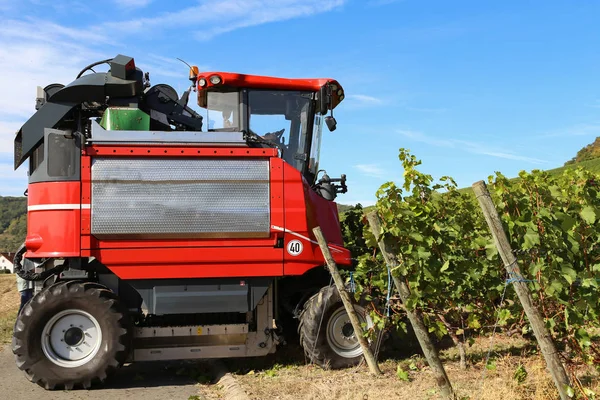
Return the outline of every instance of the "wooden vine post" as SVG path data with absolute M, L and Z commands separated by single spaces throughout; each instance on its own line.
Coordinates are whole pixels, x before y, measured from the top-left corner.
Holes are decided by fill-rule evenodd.
M 443 397 L 447 399 L 454 399 L 455 395 L 452 387 L 443 365 L 435 348 L 423 321 L 419 313 L 415 310 L 409 310 L 405 305 L 410 295 L 410 290 L 407 284 L 392 274 L 394 284 L 398 291 L 405 310 L 426 359 L 434 375 L 435 380 L 440 390 Z M 393 269 L 399 265 L 398 254 L 394 252 L 393 247 L 390 242 L 382 237 L 381 232 L 381 222 L 377 213 L 373 211 L 366 215 L 371 229 L 377 241 L 384 259 L 388 266 Z
M 534 306 L 530 291 L 523 279 L 518 264 L 504 230 L 500 218 L 484 181 L 480 181 L 471 185 L 482 210 L 493 237 L 496 246 L 503 261 L 509 277 L 513 279 L 513 284 L 518 297 L 529 320 L 549 370 L 562 400 L 566 400 L 570 398 L 567 393 L 570 382 L 565 370 L 559 358 L 557 350 L 550 334 L 546 328 L 541 314 L 538 309 Z
M 340 294 L 344 306 L 352 324 L 355 334 L 362 349 L 365 359 L 372 374 L 379 375 L 382 373 L 364 336 L 363 331 L 357 316 L 352 302 L 337 268 L 337 266 L 330 252 L 325 238 L 320 228 L 318 226 L 313 229 L 313 231 L 326 261 L 329 271 Z

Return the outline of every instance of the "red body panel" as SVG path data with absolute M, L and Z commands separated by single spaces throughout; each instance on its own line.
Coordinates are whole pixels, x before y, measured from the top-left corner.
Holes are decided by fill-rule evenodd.
M 311 189 L 298 170 L 285 163 L 284 172 L 286 188 L 285 197 L 286 222 L 284 227 L 285 233 L 284 275 L 300 275 L 314 267 L 316 263 L 322 264 L 324 260 L 320 248 L 312 231 L 314 227 L 320 226 L 326 239 L 330 245 L 330 250 L 336 262 L 341 265 L 351 265 L 350 252 L 343 248 L 343 241 L 340 230 L 337 212 L 331 212 L 332 209 L 337 209 L 336 203 L 328 201 L 319 196 Z M 302 243 L 303 251 L 296 256 L 287 251 L 288 243 L 293 240 L 298 240 Z
M 29 189 L 29 206 L 44 205 L 48 210 L 29 210 L 28 242 L 34 247 L 28 250 L 28 257 L 95 257 L 122 279 L 146 279 L 242 277 L 298 275 L 325 262 L 312 233 L 312 229 L 319 224 L 329 242 L 332 255 L 340 265 L 350 265 L 350 252 L 343 248 L 335 203 L 326 201 L 312 191 L 300 173 L 280 158 L 276 149 L 248 148 L 232 148 L 164 147 L 148 145 L 119 145 L 103 146 L 95 145 L 83 149 L 81 163 L 81 182 L 30 184 Z M 91 235 L 91 167 L 94 156 L 127 158 L 154 157 L 268 157 L 270 161 L 271 235 L 267 238 L 231 239 L 164 239 L 142 240 L 138 239 L 100 240 Z M 301 240 L 303 249 L 300 254 L 292 255 L 287 251 L 287 244 L 292 240 Z M 71 205 L 69 209 L 58 209 L 66 204 Z
M 76 257 L 80 255 L 80 244 L 79 235 L 81 214 L 82 205 L 80 186 L 80 182 L 65 182 L 31 183 L 28 188 L 28 230 L 25 242 L 28 250 L 26 256 L 34 258 L 61 257 Z
M 188 157 L 192 156 L 199 157 L 277 157 L 277 149 L 271 148 L 266 149 L 262 148 L 207 148 L 185 147 L 181 146 L 177 147 L 173 146 L 166 147 L 156 146 L 138 146 L 134 147 L 128 143 L 123 145 L 101 146 L 91 146 L 86 149 L 84 154 L 91 156 L 101 155 L 102 156 L 135 156 L 154 157 L 158 156 L 163 157 Z
M 207 247 L 199 249 L 194 247 L 182 248 L 167 248 L 163 248 L 125 249 L 116 250 L 106 249 L 92 251 L 93 255 L 122 279 L 150 279 L 185 278 L 245 277 L 266 276 L 282 276 L 282 249 L 263 247 Z

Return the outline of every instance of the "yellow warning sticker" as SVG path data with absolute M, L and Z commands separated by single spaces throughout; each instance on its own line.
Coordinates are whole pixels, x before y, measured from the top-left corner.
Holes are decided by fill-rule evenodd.
M 197 335 L 202 335 L 202 327 L 198 327 L 197 330 Z

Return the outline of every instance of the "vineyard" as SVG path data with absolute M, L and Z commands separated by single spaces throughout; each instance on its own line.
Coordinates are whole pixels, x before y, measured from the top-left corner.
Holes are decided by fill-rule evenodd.
M 443 177 L 438 181 L 417 169 L 421 162 L 406 150 L 401 148 L 399 156 L 404 172 L 404 184 L 385 183 L 378 191 L 375 209 L 381 220 L 384 237 L 393 243 L 398 257 L 398 265 L 391 272 L 409 286 L 410 296 L 404 305 L 409 309 L 418 311 L 430 333 L 440 338 L 449 336 L 459 351 L 462 368 L 468 365 L 468 346 L 477 337 L 496 334 L 517 335 L 532 339 L 531 327 L 511 285 L 516 280 L 526 283 L 560 354 L 572 384 L 568 391 L 570 397 L 593 398 L 595 394 L 583 384 L 575 372 L 576 367 L 583 365 L 600 366 L 600 305 L 599 292 L 600 270 L 600 190 L 596 174 L 582 168 L 566 168 L 560 174 L 534 170 L 530 173 L 521 172 L 518 179 L 510 180 L 498 173 L 488 178 L 488 187 L 523 276 L 508 276 L 476 198 L 471 191 L 459 190 L 451 177 Z M 404 311 L 396 297 L 392 295 L 388 277 L 389 272 L 367 223 L 362 207 L 357 206 L 347 212 L 343 224 L 345 238 L 359 264 L 351 278 L 356 286 L 356 297 L 366 295 L 373 305 L 372 317 L 378 329 L 408 331 L 408 326 Z M 389 313 L 381 305 L 389 304 Z

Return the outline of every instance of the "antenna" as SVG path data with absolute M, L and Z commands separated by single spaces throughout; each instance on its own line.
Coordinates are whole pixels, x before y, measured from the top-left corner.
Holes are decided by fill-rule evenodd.
M 188 63 L 183 60 L 179 58 L 176 59 L 180 61 L 189 67 L 190 69 L 192 68 Z

